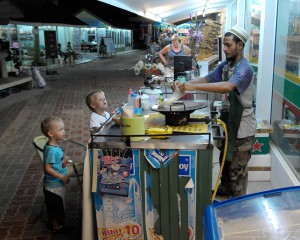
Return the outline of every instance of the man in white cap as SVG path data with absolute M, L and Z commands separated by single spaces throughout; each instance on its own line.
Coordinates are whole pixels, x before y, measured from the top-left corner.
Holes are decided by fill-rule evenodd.
M 246 194 L 248 178 L 247 167 L 249 159 L 250 161 L 253 142 L 256 131 L 256 121 L 253 106 L 253 70 L 247 59 L 243 58 L 243 51 L 245 44 L 249 37 L 245 30 L 237 26 L 235 26 L 225 33 L 223 41 L 223 50 L 226 56 L 226 60 L 219 64 L 216 69 L 207 75 L 185 83 L 174 82 L 181 92 L 196 90 L 211 92 L 221 93 L 223 103 L 220 118 L 226 123 L 228 131 L 228 145 L 225 163 L 219 188 L 217 194 L 229 197 L 241 196 Z M 220 159 L 220 164 L 223 157 L 224 149 L 224 141 L 217 147 L 221 150 Z

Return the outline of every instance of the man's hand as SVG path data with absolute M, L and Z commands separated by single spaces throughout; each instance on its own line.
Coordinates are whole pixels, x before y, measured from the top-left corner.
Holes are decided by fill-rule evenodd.
M 180 92 L 184 94 L 187 90 L 188 91 L 196 90 L 195 85 L 188 82 L 180 83 L 182 82 L 176 81 L 174 84 L 176 88 L 178 88 Z

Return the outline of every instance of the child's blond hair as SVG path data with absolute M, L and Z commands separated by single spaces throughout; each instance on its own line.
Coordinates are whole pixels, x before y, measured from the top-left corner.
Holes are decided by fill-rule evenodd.
M 48 132 L 53 129 L 52 128 L 53 124 L 57 122 L 63 122 L 63 120 L 61 118 L 53 116 L 49 116 L 51 117 L 48 117 L 41 122 L 41 130 L 44 135 L 49 138 Z
M 105 93 L 101 90 L 93 90 L 95 91 L 91 91 L 86 97 L 86 103 L 90 110 L 94 112 L 94 110 L 91 106 L 91 105 L 94 101 L 95 99 L 95 95 L 98 94 L 103 94 Z

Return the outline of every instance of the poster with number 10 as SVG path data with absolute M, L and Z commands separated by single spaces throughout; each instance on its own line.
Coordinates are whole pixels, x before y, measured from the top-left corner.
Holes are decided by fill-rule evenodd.
M 141 189 L 139 175 L 139 150 L 108 149 L 98 150 L 97 183 L 97 191 L 94 195 L 97 225 L 98 240 L 143 240 L 143 222 L 141 200 Z

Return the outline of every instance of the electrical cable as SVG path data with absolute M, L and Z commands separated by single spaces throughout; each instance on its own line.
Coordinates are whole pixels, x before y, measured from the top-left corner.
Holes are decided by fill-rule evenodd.
M 222 120 L 218 119 L 217 118 L 217 122 L 221 124 L 223 128 L 225 135 L 225 142 L 224 151 L 220 168 L 217 180 L 215 186 L 214 191 L 212 197 L 212 203 L 213 203 L 216 196 L 219 185 L 221 179 L 222 173 L 224 166 L 226 158 L 228 145 L 228 134 L 226 125 Z

